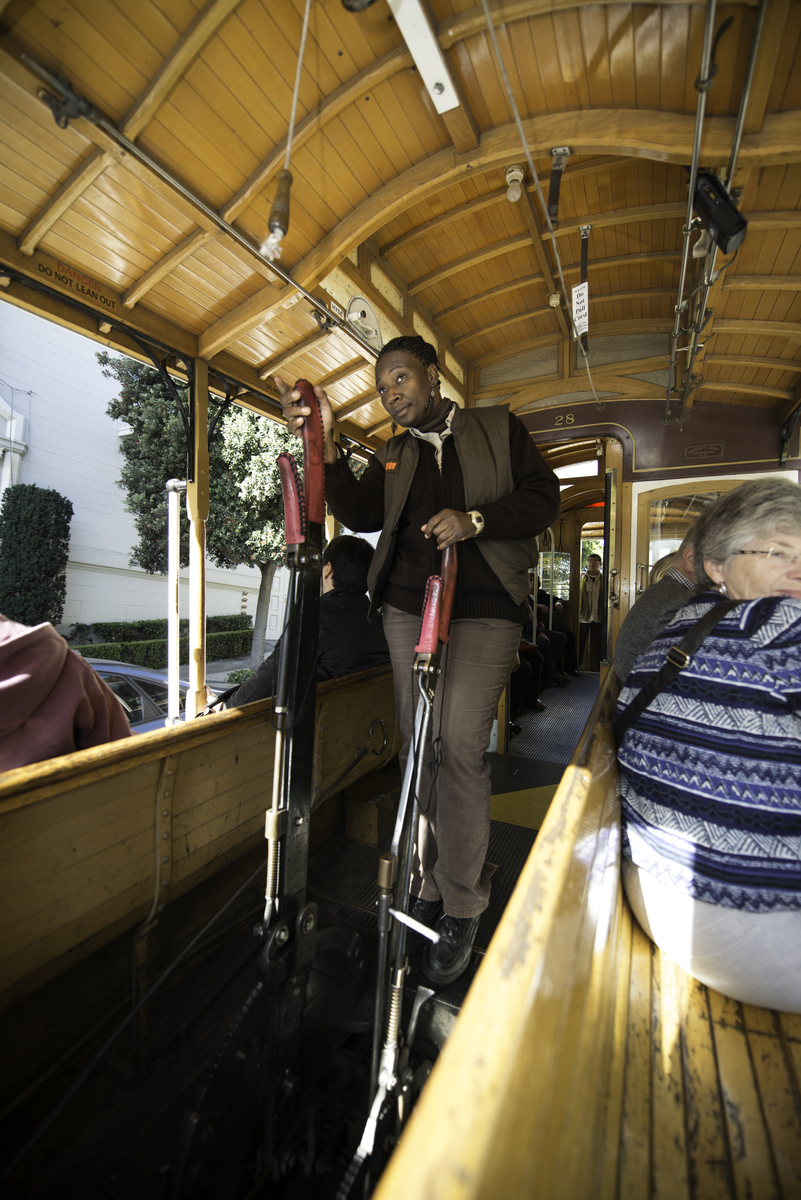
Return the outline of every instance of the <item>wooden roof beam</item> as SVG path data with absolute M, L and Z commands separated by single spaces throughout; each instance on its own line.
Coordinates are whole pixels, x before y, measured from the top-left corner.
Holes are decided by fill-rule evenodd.
M 285 365 L 312 348 L 320 342 L 328 337 L 330 331 L 327 327 L 317 329 L 299 343 L 288 348 L 258 368 L 258 377 L 263 380 L 273 375 Z
M 782 389 L 759 384 L 747 383 L 736 383 L 728 381 L 714 380 L 702 380 L 695 390 L 716 391 L 725 391 L 741 393 L 752 393 L 756 395 L 762 395 L 785 401 L 791 399 L 794 393 L 788 389 Z
M 772 0 L 767 6 L 743 128 L 744 134 L 757 134 L 761 129 L 764 121 L 770 89 L 781 50 L 790 9 L 790 0 Z
M 351 360 L 320 380 L 318 385 L 325 389 L 333 386 L 365 370 L 368 364 L 362 356 Z
M 242 0 L 209 0 L 179 38 L 153 78 L 119 125 L 121 132 L 131 140 L 135 140 L 176 85 L 189 64 Z M 58 190 L 19 237 L 19 249 L 26 254 L 32 254 L 41 240 L 72 205 L 114 161 L 115 157 L 98 148 L 89 157 Z
M 410 283 L 408 289 L 410 295 L 415 295 L 461 271 L 518 249 L 527 247 L 531 241 L 529 233 L 521 233 L 475 251 L 452 263 L 443 265 L 421 278 Z
M 519 202 L 522 207 L 524 219 L 528 227 L 529 233 L 535 254 L 545 277 L 546 286 L 550 294 L 561 293 L 554 280 L 551 267 L 551 263 L 546 250 L 543 238 L 542 227 L 532 197 L 528 192 L 524 192 Z M 563 310 L 561 305 L 554 309 L 563 337 L 568 339 L 570 332 Z M 568 304 L 568 298 L 562 296 L 562 304 Z
M 484 334 L 490 333 L 528 319 L 532 319 L 556 314 L 556 310 L 547 305 L 523 312 L 517 313 L 471 331 L 453 340 L 453 345 L 458 346 Z
M 550 381 L 540 381 L 523 389 L 509 401 L 510 410 L 514 411 L 545 399 L 567 396 L 577 392 L 591 392 L 588 380 L 579 374 L 569 379 Z M 665 388 L 653 383 L 632 378 L 628 376 L 606 375 L 595 378 L 596 390 L 607 393 L 612 392 L 627 398 L 664 398 Z
M 506 187 L 493 191 L 453 208 L 410 231 L 380 249 L 380 257 L 385 258 L 411 243 L 434 232 L 456 220 L 500 203 L 506 198 Z M 627 162 L 627 158 L 618 156 L 599 158 L 589 162 L 567 167 L 563 173 L 562 181 L 568 181 L 593 174 Z M 547 190 L 550 178 L 550 174 L 540 177 L 541 186 Z M 529 182 L 525 188 L 530 194 L 536 190 L 536 184 Z
M 372 403 L 378 399 L 376 391 L 374 387 L 356 396 L 352 400 L 341 406 L 334 411 L 335 418 L 338 420 L 349 416 Z
M 778 419 L 780 426 L 784 425 L 794 416 L 801 406 L 801 385 L 792 392 L 791 399 L 787 399 L 779 408 L 778 413 Z
M 395 177 L 355 207 L 293 269 L 293 278 L 303 287 L 312 288 L 356 247 L 407 209 L 447 186 L 470 177 L 473 169 L 506 164 L 519 147 L 519 136 L 514 124 L 483 132 L 478 152 L 457 156 L 451 148 L 429 156 Z M 553 145 L 569 144 L 575 154 L 597 155 L 599 151 L 681 164 L 691 159 L 695 120 L 694 115 L 627 109 L 609 109 L 549 114 L 548 123 L 532 118 L 523 121 L 523 130 L 533 156 L 549 155 Z M 801 112 L 769 114 L 760 134 L 743 137 L 740 159 L 756 166 L 801 161 Z M 267 287 L 218 320 L 201 336 L 206 353 L 215 353 L 265 320 L 275 302 L 275 289 Z M 731 118 L 709 117 L 705 123 L 702 163 L 714 165 L 727 159 L 731 141 Z M 779 218 L 792 214 L 776 213 Z
M 786 321 L 754 320 L 724 317 L 716 320 L 714 330 L 715 334 L 724 335 L 735 334 L 739 335 L 752 336 L 785 337 L 794 341 L 801 341 L 801 323 Z
M 718 365 L 748 366 L 773 370 L 801 372 L 801 360 L 774 358 L 762 358 L 755 356 L 748 356 L 724 353 L 720 354 L 714 353 L 705 358 L 707 366 Z
M 739 290 L 755 290 L 764 291 L 787 290 L 797 291 L 801 290 L 801 276 L 795 275 L 752 275 L 733 275 L 726 278 L 723 284 L 723 292 Z
M 494 299 L 502 295 L 539 283 L 543 283 L 545 279 L 544 274 L 540 273 L 514 280 L 470 297 L 447 309 L 434 314 L 434 320 L 438 322 L 444 318 L 454 315 L 478 303 Z

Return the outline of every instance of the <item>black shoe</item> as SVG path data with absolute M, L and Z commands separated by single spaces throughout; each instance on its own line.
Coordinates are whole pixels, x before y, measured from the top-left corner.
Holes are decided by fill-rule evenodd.
M 510 737 L 515 737 L 519 735 L 522 731 L 522 727 L 520 725 L 510 721 L 509 727 Z
M 560 687 L 565 687 L 569 685 L 570 681 L 570 676 L 558 673 L 548 682 Z
M 442 899 L 428 900 L 416 898 L 408 914 L 414 919 L 434 930 L 443 912 Z M 432 944 L 424 935 L 406 926 L 406 949 L 411 952 L 420 949 L 422 943 Z
M 440 937 L 439 943 L 428 945 L 424 954 L 421 970 L 423 975 L 431 982 L 438 985 L 443 985 L 454 981 L 461 975 L 469 964 L 472 949 L 481 915 L 469 918 L 456 918 L 444 913 L 436 926 Z
M 538 698 L 533 707 L 533 711 L 542 712 L 547 711 L 547 706 L 540 700 Z
M 433 928 L 441 915 L 443 911 L 442 899 L 431 900 L 427 900 L 420 898 L 416 898 L 408 914 L 414 919 L 432 928 Z
M 573 677 L 581 677 L 582 673 L 578 670 L 573 670 L 568 673 Z

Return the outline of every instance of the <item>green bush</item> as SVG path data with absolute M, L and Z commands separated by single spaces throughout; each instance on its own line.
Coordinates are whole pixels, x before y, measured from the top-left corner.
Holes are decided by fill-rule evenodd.
M 77 646 L 71 648 L 84 657 L 110 660 L 157 669 L 166 668 L 168 660 L 167 638 L 133 642 L 111 642 Z M 209 661 L 247 656 L 250 651 L 252 633 L 249 629 L 232 632 L 207 633 L 206 656 Z M 181 664 L 189 664 L 188 638 L 181 638 L 179 660 Z
M 102 643 L 137 643 L 167 638 L 167 618 L 122 622 L 95 622 L 91 624 L 76 623 L 71 629 L 70 641 L 86 644 L 92 636 L 98 637 Z M 206 622 L 207 637 L 212 634 L 245 631 L 252 631 L 252 619 L 247 613 L 221 616 L 208 616 Z M 188 637 L 189 620 L 185 618 L 180 620 L 180 632 L 183 637 Z
M 241 684 L 246 682 L 255 677 L 256 672 L 246 668 L 233 671 L 227 674 L 224 682 L 231 684 Z
M 40 488 L 36 485 L 18 484 L 6 488 L 0 507 L 0 611 L 11 619 L 30 626 L 46 622 L 61 623 L 66 595 L 66 570 L 69 547 L 69 529 L 74 510 L 70 501 L 55 490 Z

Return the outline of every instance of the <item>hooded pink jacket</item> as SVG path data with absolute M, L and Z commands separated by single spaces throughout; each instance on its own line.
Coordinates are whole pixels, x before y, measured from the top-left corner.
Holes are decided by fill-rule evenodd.
M 63 638 L 47 623 L 29 627 L 13 622 L 0 614 L 0 772 L 105 743 L 131 735 L 129 724 L 118 700 L 89 664 L 67 647 Z

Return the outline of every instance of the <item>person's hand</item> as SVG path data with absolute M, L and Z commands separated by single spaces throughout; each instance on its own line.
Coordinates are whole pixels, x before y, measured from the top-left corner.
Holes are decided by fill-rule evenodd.
M 274 378 L 288 431 L 295 436 L 300 436 L 305 418 L 311 414 L 311 409 L 302 403 L 300 392 L 293 388 L 281 377 L 276 375 Z M 337 460 L 338 452 L 333 437 L 333 433 L 336 423 L 331 405 L 323 388 L 315 385 L 314 392 L 319 402 L 324 434 L 324 458 L 326 463 L 331 463 Z
M 437 550 L 443 550 L 453 544 L 476 536 L 474 523 L 468 514 L 449 509 L 443 509 L 438 512 L 421 528 L 426 538 L 435 536 L 437 540 Z
M 548 606 L 543 604 L 537 604 L 537 609 L 542 612 L 547 613 L 549 610 Z
M 563 604 L 559 601 L 557 601 L 554 606 L 557 611 L 561 612 L 563 609 Z
M 526 640 L 521 639 L 519 645 L 519 650 L 524 652 L 533 650 L 536 648 L 534 644 Z

